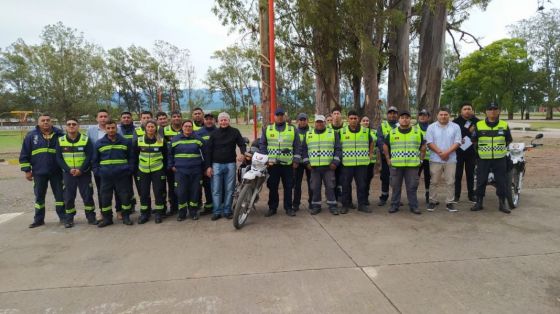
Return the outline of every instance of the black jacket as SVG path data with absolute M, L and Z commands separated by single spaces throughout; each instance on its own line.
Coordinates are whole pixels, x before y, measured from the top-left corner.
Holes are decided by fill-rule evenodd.
M 208 157 L 205 161 L 205 168 L 211 167 L 213 163 L 231 163 L 236 162 L 236 145 L 240 148 L 241 154 L 244 154 L 246 150 L 246 145 L 238 129 L 229 126 L 225 128 L 219 128 L 212 132 L 208 141 L 206 144 L 206 156 Z
M 465 136 L 473 138 L 474 133 L 469 131 L 469 130 L 471 126 L 475 126 L 479 119 L 475 116 L 468 120 L 465 119 L 460 115 L 452 121 L 457 124 L 458 124 L 461 130 L 461 138 L 464 138 Z M 466 156 L 476 157 L 476 153 L 474 147 L 474 145 L 472 145 L 464 151 L 461 148 L 457 149 L 457 153 Z

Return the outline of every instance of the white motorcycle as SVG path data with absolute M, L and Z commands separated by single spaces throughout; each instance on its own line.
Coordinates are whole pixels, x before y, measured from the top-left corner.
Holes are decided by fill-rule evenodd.
M 539 133 L 531 140 L 530 144 L 520 143 L 510 143 L 508 147 L 508 165 L 507 180 L 509 187 L 507 191 L 507 201 L 511 209 L 518 207 L 520 199 L 520 195 L 523 185 L 523 179 L 526 168 L 525 152 L 529 149 L 544 145 L 540 143 L 533 143 L 537 140 L 543 138 L 543 134 Z M 495 185 L 495 178 L 493 172 L 489 172 L 488 184 Z
M 249 213 L 255 208 L 255 204 L 258 200 L 258 196 L 264 184 L 268 178 L 268 173 L 267 168 L 270 162 L 268 156 L 257 152 L 246 153 L 247 158 L 252 154 L 251 163 L 245 167 L 240 168 L 240 183 L 236 188 L 234 200 L 233 224 L 236 229 L 241 229 L 247 220 Z

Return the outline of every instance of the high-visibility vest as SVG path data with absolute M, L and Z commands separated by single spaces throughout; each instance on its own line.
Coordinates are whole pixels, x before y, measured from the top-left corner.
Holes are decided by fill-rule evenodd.
M 201 129 L 203 126 L 204 125 L 198 126 L 193 120 L 193 131 L 197 131 Z
M 391 155 L 391 166 L 396 168 L 407 167 L 417 167 L 421 164 L 420 155 L 420 148 L 422 140 L 422 134 L 418 127 L 413 126 L 409 133 L 403 133 L 397 128 L 393 129 L 389 134 Z
M 485 120 L 477 121 L 476 127 L 478 135 L 478 141 L 477 148 L 480 159 L 499 159 L 505 157 L 507 153 L 507 149 L 505 133 L 508 128 L 508 123 L 500 119 L 497 125 L 491 128 L 487 124 Z
M 426 146 L 426 150 L 424 160 L 428 160 L 430 159 L 431 151 L 427 145 Z M 422 134 L 425 139 L 427 131 L 426 129 L 426 131 L 422 130 L 422 129 L 419 125 L 418 127 L 422 133 Z
M 331 128 L 327 128 L 322 134 L 318 134 L 311 130 L 306 133 L 306 139 L 305 139 L 308 149 L 309 162 L 312 167 L 321 166 L 325 166 L 330 165 L 334 158 L 335 138 L 335 131 Z
M 295 130 L 293 126 L 286 124 L 285 129 L 281 132 L 277 130 L 274 124 L 268 126 L 266 132 L 266 136 L 268 155 L 269 159 L 275 159 L 283 164 L 291 164 L 293 160 L 293 145 L 295 137 Z
M 151 173 L 163 169 L 164 164 L 163 161 L 163 154 L 164 144 L 162 140 L 158 140 L 152 144 L 146 144 L 144 136 L 137 138 L 138 146 L 140 150 L 139 157 L 139 163 L 138 168 L 141 172 L 146 173 Z
M 370 145 L 369 139 L 370 133 L 368 129 L 360 126 L 357 134 L 351 131 L 348 126 L 347 126 L 340 130 L 340 139 L 342 146 L 342 164 L 345 166 L 367 166 L 370 162 L 369 149 Z
M 370 160 L 370 164 L 375 164 L 377 160 L 377 154 L 378 148 L 376 144 L 378 138 L 377 135 L 377 130 L 373 129 L 370 129 L 370 134 L 372 138 L 373 144 L 373 153 Z
M 135 130 L 135 131 L 137 138 L 139 138 L 145 135 L 145 130 L 141 127 L 137 127 Z
M 163 132 L 164 133 L 164 137 L 169 141 L 175 136 L 181 133 L 182 130 L 176 131 L 170 126 L 172 125 L 167 125 L 169 126 L 164 127 Z
M 384 121 L 381 123 L 381 127 L 382 133 L 384 138 L 394 129 L 388 121 Z
M 82 134 L 79 139 L 76 143 L 72 143 L 67 139 L 67 135 L 59 137 L 59 146 L 61 147 L 63 160 L 69 168 L 73 169 L 77 168 L 81 168 L 86 158 L 85 152 L 85 148 L 88 142 L 88 137 Z

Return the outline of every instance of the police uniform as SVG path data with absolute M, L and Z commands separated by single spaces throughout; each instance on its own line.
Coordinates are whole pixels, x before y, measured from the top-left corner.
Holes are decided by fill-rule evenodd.
M 323 183 L 325 187 L 325 193 L 327 200 L 327 204 L 331 213 L 337 216 L 338 212 L 337 203 L 335 195 L 335 171 L 330 168 L 331 163 L 338 167 L 340 164 L 342 156 L 342 151 L 339 134 L 331 128 L 326 128 L 322 130 L 313 129 L 306 133 L 305 139 L 301 149 L 302 155 L 302 161 L 305 166 L 311 166 L 311 178 L 312 200 L 310 212 L 313 216 L 321 211 L 321 188 Z
M 94 172 L 98 174 L 101 178 L 101 200 L 100 209 L 104 220 L 98 224 L 98 227 L 104 227 L 113 224 L 112 201 L 114 191 L 116 196 L 122 201 L 123 224 L 132 225 L 130 218 L 132 187 L 129 178 L 133 171 L 134 165 L 134 159 L 131 142 L 119 134 L 116 134 L 114 141 L 106 135 L 95 143 L 94 156 L 92 163 Z
M 417 192 L 419 180 L 418 171 L 421 164 L 421 148 L 423 144 L 423 136 L 421 130 L 416 126 L 412 126 L 411 128 L 405 129 L 398 127 L 390 131 L 385 140 L 391 161 L 390 178 L 392 192 L 390 213 L 398 212 L 401 198 L 401 192 L 403 180 L 405 181 L 408 202 L 411 212 L 418 214 L 422 214 L 418 208 Z M 401 115 L 408 113 L 404 110 Z
M 93 188 L 91 176 L 91 160 L 93 156 L 93 145 L 87 136 L 83 135 L 78 132 L 76 138 L 72 139 L 67 135 L 59 137 L 57 149 L 57 160 L 58 164 L 63 171 L 63 177 L 64 187 L 63 192 L 66 218 L 65 227 L 72 227 L 74 222 L 74 217 L 76 213 L 75 200 L 78 189 L 84 204 L 85 213 L 88 223 L 93 225 L 97 224 L 94 208 L 93 192 Z M 69 172 L 73 169 L 78 169 L 82 174 L 78 176 L 74 176 Z
M 199 200 L 199 205 L 202 205 L 202 189 L 204 192 L 205 200 L 204 207 L 204 211 L 200 214 L 208 214 L 212 213 L 213 209 L 212 197 L 211 182 L 211 178 L 203 175 L 202 180 L 202 187 Z M 215 126 L 210 128 L 204 126 L 197 131 L 196 130 L 196 134 L 206 143 L 209 139 L 211 134 L 217 129 Z
M 166 140 L 156 137 L 150 139 L 145 135 L 137 138 L 133 145 L 136 158 L 137 171 L 140 184 L 140 210 L 141 214 L 139 218 L 139 225 L 147 222 L 151 214 L 149 210 L 151 208 L 150 199 L 150 187 L 153 187 L 153 191 L 155 198 L 155 204 L 154 208 L 155 214 L 155 223 L 161 223 L 162 215 L 164 211 L 165 195 L 165 168 L 167 149 Z
M 267 186 L 269 189 L 268 211 L 265 216 L 271 216 L 275 214 L 279 205 L 279 196 L 278 191 L 281 179 L 284 191 L 284 198 L 283 202 L 286 213 L 290 216 L 295 216 L 292 205 L 293 174 L 292 165 L 295 151 L 296 153 L 300 137 L 296 137 L 295 128 L 287 123 L 279 124 L 275 123 L 263 128 L 260 145 L 259 149 L 261 153 L 268 155 L 269 160 L 276 160 L 276 164 L 268 168 L 269 177 L 267 181 Z
M 170 205 L 170 209 L 169 214 L 171 216 L 175 214 L 178 210 L 178 202 L 176 194 L 174 189 L 175 185 L 175 180 L 173 171 L 166 169 L 165 170 L 167 185 L 167 192 L 164 185 L 164 198 L 167 197 Z M 172 125 L 168 125 L 163 128 L 160 128 L 160 134 L 163 136 L 167 143 L 167 150 L 169 150 L 169 146 L 173 138 L 182 132 L 180 127 L 178 131 L 173 129 Z M 164 215 L 167 210 L 166 204 L 164 204 Z
M 511 134 L 507 122 L 497 119 L 494 123 L 486 119 L 476 122 L 474 139 L 477 139 L 477 150 L 479 158 L 477 162 L 477 180 L 476 193 L 477 197 L 476 204 L 470 209 L 474 211 L 482 209 L 483 200 L 485 193 L 489 172 L 493 171 L 496 184 L 496 193 L 500 202 L 499 208 L 501 212 L 510 213 L 510 211 L 505 200 L 507 191 L 507 162 L 506 158 L 507 152 L 507 147 L 512 140 Z
M 365 212 L 371 212 L 366 204 L 368 198 L 366 186 L 367 182 L 367 168 L 371 161 L 370 150 L 372 144 L 372 140 L 369 129 L 358 125 L 357 130 L 352 130 L 348 125 L 340 130 L 340 140 L 342 148 L 342 199 L 343 209 L 339 212 L 343 214 L 347 213 L 352 204 L 352 180 L 356 182 L 358 205 L 358 210 Z
M 389 196 L 390 176 L 390 168 L 387 162 L 383 153 L 381 155 L 381 169 L 380 174 L 381 188 L 381 192 L 378 205 L 381 206 L 385 205 Z M 391 122 L 383 120 L 376 133 L 380 135 L 377 142 L 379 150 L 383 151 L 384 140 L 391 131 L 392 130 L 397 127 L 397 121 Z
M 187 137 L 182 133 L 173 138 L 170 144 L 170 149 L 168 155 L 168 166 L 170 169 L 175 167 L 175 190 L 178 200 L 178 215 L 177 220 L 181 221 L 185 219 L 188 211 L 192 219 L 195 220 L 199 218 L 198 209 L 199 205 L 198 202 L 200 191 L 200 183 L 202 175 L 203 158 L 205 153 L 203 140 L 194 133 Z
M 371 182 L 374 176 L 375 170 L 375 165 L 377 161 L 378 148 L 376 143 L 377 143 L 378 138 L 377 134 L 377 130 L 373 129 L 370 129 L 370 135 L 374 144 L 372 156 L 367 169 L 366 188 L 366 195 L 369 197 Z M 370 205 L 369 200 L 367 200 L 365 205 Z
M 45 212 L 45 198 L 49 182 L 54 195 L 56 211 L 60 221 L 63 222 L 65 217 L 64 208 L 62 173 L 56 161 L 56 146 L 59 137 L 63 135 L 60 129 L 53 127 L 50 134 L 44 136 L 38 125 L 36 128 L 28 133 L 23 142 L 19 160 L 20 166 L 22 171 L 27 172 L 32 171 L 34 192 L 35 196 L 35 211 L 34 222 L 30 225 L 30 229 L 44 224 Z
M 311 180 L 311 171 L 302 165 L 301 164 L 298 168 L 294 169 L 294 183 L 293 200 L 292 204 L 294 211 L 298 211 L 301 204 L 301 200 L 302 186 L 304 173 L 305 173 L 307 182 L 308 194 L 308 207 L 311 208 L 312 192 L 310 180 Z M 303 129 L 301 128 L 296 128 L 296 133 L 299 138 L 300 147 L 297 149 L 301 150 L 301 145 L 304 141 L 306 134 L 313 130 L 309 127 Z M 301 155 L 300 151 L 297 155 Z

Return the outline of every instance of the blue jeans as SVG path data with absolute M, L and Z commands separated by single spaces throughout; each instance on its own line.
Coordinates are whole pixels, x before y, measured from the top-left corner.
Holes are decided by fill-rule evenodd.
M 212 163 L 213 174 L 211 184 L 213 208 L 213 214 L 221 214 L 226 215 L 232 212 L 232 201 L 235 184 L 236 163 Z

